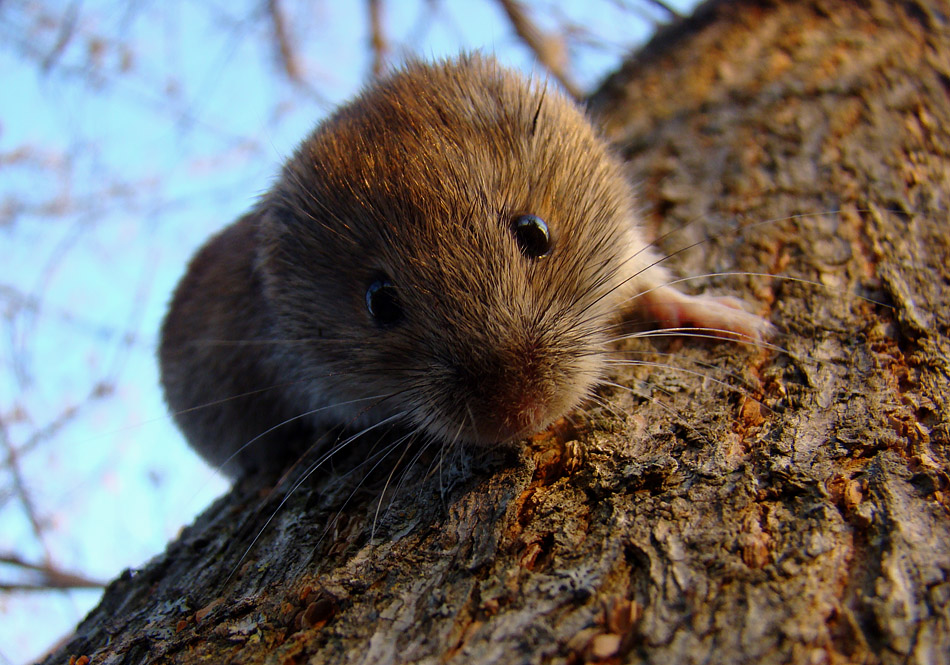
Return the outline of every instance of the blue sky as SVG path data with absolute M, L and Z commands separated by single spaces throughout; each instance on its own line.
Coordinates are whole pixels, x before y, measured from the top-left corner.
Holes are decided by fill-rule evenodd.
M 294 23 L 304 71 L 327 103 L 274 76 L 274 57 L 265 39 L 266 23 L 250 9 L 262 3 L 126 3 L 98 0 L 79 3 L 3 2 L 0 12 L 0 238 L 0 418 L 6 459 L 11 446 L 42 534 L 38 537 L 7 465 L 0 469 L 0 552 L 39 562 L 48 556 L 61 568 L 108 581 L 124 568 L 142 565 L 227 486 L 187 448 L 168 417 L 158 387 L 154 350 L 164 306 L 191 253 L 214 231 L 236 218 L 268 187 L 282 160 L 328 109 L 357 91 L 369 69 L 364 3 L 305 3 L 313 9 Z M 399 55 L 409 48 L 425 57 L 440 57 L 476 47 L 494 53 L 505 64 L 531 71 L 533 59 L 514 39 L 502 14 L 492 2 L 444 3 L 426 33 L 418 30 L 426 2 L 385 3 L 387 31 Z M 98 591 L 0 594 L 0 664 L 30 661 L 71 628 L 98 599 Z M 542 3 L 534 17 L 548 26 L 556 25 L 557 6 L 607 41 L 618 45 L 638 43 L 652 26 L 640 17 L 663 17 L 659 11 L 620 13 L 615 2 Z M 574 53 L 578 79 L 587 89 L 618 63 L 621 49 L 604 53 L 582 48 Z M 59 18 L 71 7 L 78 7 L 77 30 L 51 67 L 41 72 L 39 61 L 55 49 L 60 24 L 44 22 L 43 13 Z M 0 581 L 20 580 L 16 570 L 0 565 Z M 110 388 L 109 396 L 87 398 L 103 385 Z M 53 432 L 30 446 L 31 437 L 45 430 Z

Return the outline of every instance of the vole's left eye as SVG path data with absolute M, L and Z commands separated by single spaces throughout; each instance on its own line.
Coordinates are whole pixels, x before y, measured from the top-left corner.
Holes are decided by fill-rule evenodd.
M 511 228 L 519 247 L 524 255 L 530 258 L 540 258 L 549 254 L 553 248 L 550 232 L 546 223 L 536 215 L 520 215 L 513 220 Z
M 388 327 L 396 324 L 402 319 L 403 313 L 395 285 L 386 276 L 381 276 L 368 286 L 365 297 L 367 309 L 379 326 Z

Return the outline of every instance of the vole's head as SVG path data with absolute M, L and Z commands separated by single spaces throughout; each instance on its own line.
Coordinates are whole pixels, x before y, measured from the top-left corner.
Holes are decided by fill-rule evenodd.
M 441 439 L 486 443 L 526 436 L 578 405 L 604 372 L 606 339 L 619 304 L 618 285 L 630 276 L 629 256 L 638 249 L 628 190 L 616 163 L 576 106 L 550 87 L 530 82 L 487 59 L 474 56 L 439 65 L 414 64 L 372 87 L 321 125 L 289 161 L 277 185 L 262 202 L 260 266 L 282 336 L 298 342 L 284 348 L 317 391 L 335 401 L 365 400 L 336 411 L 352 418 L 365 411 L 375 419 L 400 412 L 407 423 Z

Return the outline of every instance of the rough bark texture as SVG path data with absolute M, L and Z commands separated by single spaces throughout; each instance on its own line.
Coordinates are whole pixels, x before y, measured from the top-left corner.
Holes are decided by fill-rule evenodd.
M 661 34 L 605 85 L 591 104 L 628 159 L 656 236 L 691 223 L 661 242 L 667 252 L 710 236 L 711 240 L 671 260 L 684 274 L 741 271 L 791 276 L 822 284 L 746 275 L 696 280 L 688 288 L 727 290 L 757 304 L 782 332 L 774 341 L 788 353 L 699 340 L 630 343 L 629 352 L 670 366 L 633 369 L 621 380 L 635 389 L 603 394 L 611 409 L 590 408 L 588 425 L 539 437 L 520 454 L 465 474 L 424 479 L 422 462 L 373 521 L 384 473 L 348 499 L 355 482 L 340 474 L 310 478 L 265 526 L 280 496 L 246 482 L 214 505 L 154 562 L 115 581 L 68 645 L 49 664 L 88 654 L 97 663 L 181 662 L 304 663 L 573 663 L 604 659 L 608 662 L 901 663 L 950 662 L 950 533 L 948 459 L 950 440 L 950 221 L 950 7 L 943 2 L 745 1 L 706 4 L 694 18 Z

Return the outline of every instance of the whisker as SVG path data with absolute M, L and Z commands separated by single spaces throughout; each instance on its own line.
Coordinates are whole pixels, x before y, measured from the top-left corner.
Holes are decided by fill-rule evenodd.
M 613 404 L 608 400 L 595 393 L 588 395 L 585 401 L 590 402 L 611 414 L 622 421 L 627 415 L 624 411 L 620 410 L 618 406 Z M 593 418 L 586 409 L 580 409 L 584 416 L 590 420 Z M 633 392 L 633 389 L 628 387 L 627 392 Z M 601 382 L 601 385 L 608 386 L 608 384 Z M 657 387 L 661 391 L 664 389 Z
M 458 445 L 462 431 L 465 425 L 465 420 L 461 421 L 454 437 L 446 444 L 440 447 L 437 466 L 439 481 L 440 497 L 444 503 L 446 489 L 444 483 L 443 471 L 446 452 L 450 452 L 461 448 Z M 466 412 L 473 427 L 475 423 L 471 408 L 466 400 Z M 433 470 L 431 466 L 425 477 L 428 478 Z
M 751 399 L 767 410 L 772 411 L 769 407 L 740 388 L 726 381 L 711 376 L 701 371 L 669 365 L 664 363 L 635 360 L 624 361 L 622 360 L 615 360 L 610 363 L 615 366 L 630 366 L 651 367 L 661 369 L 666 369 L 683 374 L 699 377 L 712 382 L 727 390 Z M 747 385 L 748 389 L 754 386 Z
M 648 398 L 651 403 L 664 411 L 668 414 L 677 422 L 690 431 L 700 439 L 708 443 L 709 439 L 702 433 L 683 419 L 682 417 L 676 410 L 660 401 L 653 398 Z M 601 385 L 612 387 L 634 394 L 633 388 L 622 384 L 610 381 L 602 381 Z M 664 389 L 658 387 L 659 390 L 668 396 L 672 396 L 670 392 Z
M 648 289 L 628 298 L 626 302 L 632 301 L 657 289 L 667 286 L 673 286 L 691 281 L 719 277 L 758 277 L 779 280 L 807 285 L 820 288 L 826 291 L 835 292 L 834 288 L 820 282 L 798 277 L 778 274 L 747 271 L 728 271 L 697 274 L 670 280 L 658 286 Z M 895 309 L 892 305 L 868 297 L 849 292 L 848 296 L 890 309 Z
M 298 481 L 294 484 L 264 523 L 259 531 L 235 565 L 224 582 L 226 585 L 269 525 L 298 488 L 311 477 L 314 472 L 328 459 L 342 450 L 355 440 L 367 433 L 401 418 L 404 414 L 400 413 L 389 417 L 379 422 L 369 426 L 360 432 L 352 435 L 323 455 L 307 469 Z
M 317 540 L 316 545 L 321 542 L 338 521 L 344 510 L 376 469 L 384 462 L 391 452 L 411 438 L 412 433 L 410 432 L 387 444 L 379 451 L 373 452 L 371 456 L 356 466 L 352 468 L 340 476 L 340 481 L 345 479 L 375 460 L 375 464 L 367 471 L 363 475 L 359 482 L 353 488 L 336 513 L 335 517 L 329 520 L 323 531 Z M 375 533 L 375 517 L 374 519 L 373 533 Z M 375 535 L 370 535 L 371 541 Z
M 287 419 L 267 429 L 254 437 L 235 450 L 231 455 L 221 462 L 218 468 L 222 468 L 232 461 L 242 452 L 257 441 L 271 433 L 291 423 L 316 414 L 329 409 L 371 400 L 381 400 L 386 398 L 383 396 L 371 396 L 327 405 L 307 411 Z
M 702 367 L 712 371 L 719 372 L 750 389 L 756 388 L 738 374 L 724 369 L 718 366 L 693 358 L 689 358 L 680 354 L 666 352 L 652 351 L 623 351 L 622 354 L 634 354 L 644 356 L 660 356 L 670 358 L 679 361 L 686 360 L 694 365 Z M 611 358 L 607 360 L 607 366 L 629 366 L 642 363 L 642 361 L 635 359 Z M 671 363 L 661 365 L 672 369 L 677 369 L 676 365 Z
M 204 403 L 191 407 L 174 411 L 171 415 L 174 416 L 186 414 L 227 403 L 234 400 L 261 394 L 265 393 L 269 391 L 305 383 L 306 379 L 302 379 L 272 385 L 265 387 L 233 395 Z
M 380 492 L 373 518 L 370 535 L 371 543 L 375 538 L 376 531 L 379 515 L 386 492 L 393 477 L 411 446 L 407 445 L 403 445 L 399 457 L 395 462 L 387 477 L 383 487 Z M 409 433 L 400 440 L 400 443 L 410 439 L 413 434 Z M 371 469 L 371 473 L 383 461 L 384 457 Z M 390 501 L 390 508 L 392 504 Z
M 244 347 L 267 346 L 279 346 L 284 345 L 288 346 L 308 344 L 313 344 L 318 338 L 280 339 L 253 339 L 243 340 L 203 338 L 187 341 L 188 346 L 201 347 Z M 319 340 L 320 343 L 337 341 L 338 342 L 347 342 L 343 339 L 337 340 L 324 338 Z
M 681 327 L 633 332 L 615 337 L 610 341 L 615 342 L 634 339 L 676 337 L 674 338 L 685 338 L 708 339 L 721 342 L 725 341 L 779 352 L 794 357 L 794 353 L 781 346 L 755 338 L 749 335 L 719 328 L 691 327 Z

